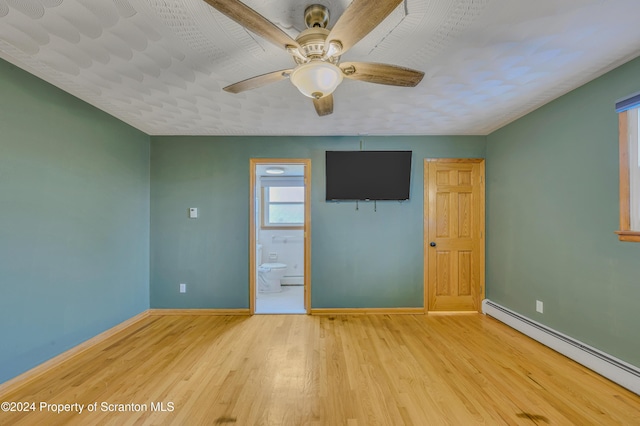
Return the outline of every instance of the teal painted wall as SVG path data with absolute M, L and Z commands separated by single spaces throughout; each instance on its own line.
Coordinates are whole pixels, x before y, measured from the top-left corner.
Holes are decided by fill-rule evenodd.
M 372 203 L 361 203 L 357 212 L 353 202 L 326 203 L 324 181 L 325 150 L 359 150 L 361 138 L 356 137 L 151 137 L 151 308 L 248 308 L 249 222 L 249 158 L 310 158 L 312 163 L 311 202 L 311 230 L 312 308 L 404 307 L 421 307 L 423 303 L 422 217 L 423 207 L 423 159 L 430 157 L 485 157 L 485 137 L 364 137 L 364 148 L 370 150 L 413 150 L 413 169 L 410 200 L 406 202 L 377 202 L 377 213 Z M 199 207 L 199 219 L 193 220 L 187 218 L 188 207 Z M 187 293 L 181 295 L 178 290 L 180 282 L 187 283 Z
M 149 137 L 116 119 L 5 62 L 0 60 L 0 322 L 0 383 L 17 375 L 148 308 L 149 216 Z
M 617 99 L 640 90 L 640 59 L 636 59 L 512 123 L 487 137 L 487 298 L 635 365 L 640 367 L 640 342 L 638 331 L 640 324 L 640 244 L 619 242 L 614 232 L 619 227 L 618 164 L 618 128 L 614 104 Z M 544 301 L 544 315 L 535 312 L 535 299 Z
M 150 137 L 0 60 L 0 248 L 0 339 L 11 344 L 0 346 L 0 383 L 149 308 L 248 308 L 249 158 L 310 158 L 312 162 L 312 308 L 387 307 L 420 307 L 423 301 L 422 222 L 422 158 L 433 157 L 487 157 L 487 294 L 488 298 L 636 365 L 640 365 L 640 349 L 637 337 L 639 288 L 637 266 L 640 244 L 618 242 L 613 232 L 618 226 L 617 118 L 612 106 L 616 99 L 640 89 L 640 60 L 634 60 L 486 137 L 460 136 L 364 137 L 365 149 L 408 149 L 414 152 L 411 200 L 405 203 L 379 202 L 375 213 L 372 204 L 332 203 L 324 202 L 324 151 L 359 149 L 361 137 Z M 199 207 L 200 219 L 187 220 L 187 207 Z M 545 314 L 535 313 L 535 299 L 545 301 Z M 188 294 L 178 294 L 179 282 L 188 283 Z

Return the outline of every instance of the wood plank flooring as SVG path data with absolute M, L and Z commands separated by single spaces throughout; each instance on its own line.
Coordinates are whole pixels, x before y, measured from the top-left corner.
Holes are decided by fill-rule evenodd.
M 276 315 L 245 317 L 233 316 L 149 316 L 136 326 L 83 353 L 13 393 L 0 396 L 0 401 L 35 404 L 32 412 L 0 412 L 0 425 L 68 424 L 91 425 L 377 425 L 547 425 L 640 425 L 640 397 L 528 338 L 487 316 L 475 315 L 366 315 L 336 316 Z M 70 412 L 54 412 L 55 404 L 69 404 Z

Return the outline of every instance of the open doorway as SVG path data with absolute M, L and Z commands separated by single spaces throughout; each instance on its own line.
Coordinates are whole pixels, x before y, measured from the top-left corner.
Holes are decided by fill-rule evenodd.
M 310 232 L 310 186 L 310 159 L 250 159 L 251 176 L 250 231 L 250 310 L 252 314 L 307 314 L 310 306 Z

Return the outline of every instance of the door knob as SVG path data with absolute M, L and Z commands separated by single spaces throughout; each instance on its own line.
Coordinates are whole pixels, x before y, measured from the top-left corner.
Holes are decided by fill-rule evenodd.
M 432 247 L 436 247 L 436 243 L 434 242 L 430 242 L 430 246 Z

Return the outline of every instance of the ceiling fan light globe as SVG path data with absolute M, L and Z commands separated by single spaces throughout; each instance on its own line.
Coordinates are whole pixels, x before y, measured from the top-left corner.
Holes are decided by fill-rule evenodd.
M 343 77 L 342 72 L 338 67 L 330 63 L 321 61 L 313 61 L 308 63 L 299 65 L 291 72 L 290 79 L 293 85 L 305 96 L 316 99 L 326 96 L 334 92 L 334 91 L 342 81 Z

